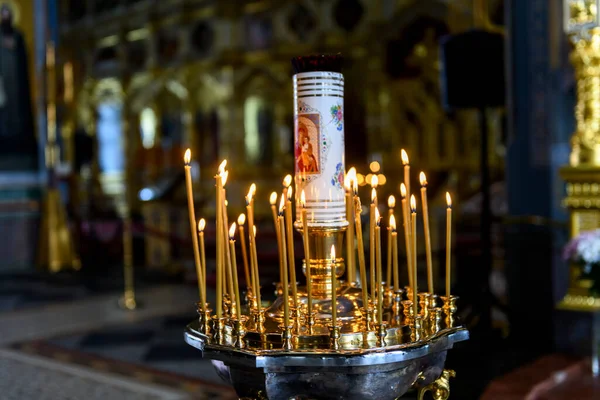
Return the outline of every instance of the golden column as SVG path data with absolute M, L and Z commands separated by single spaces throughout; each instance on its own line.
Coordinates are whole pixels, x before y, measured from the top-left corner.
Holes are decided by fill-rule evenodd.
M 565 28 L 572 45 L 570 60 L 574 67 L 577 83 L 577 103 L 575 108 L 576 130 L 571 139 L 572 150 L 570 156 L 570 164 L 561 169 L 561 176 L 566 182 L 567 196 L 562 203 L 570 210 L 570 234 L 572 238 L 583 232 L 600 228 L 600 29 L 597 12 L 600 0 L 564 0 Z M 600 300 L 588 292 L 592 282 L 581 278 L 582 268 L 577 265 L 570 265 L 570 284 L 567 294 L 559 304 L 559 308 L 577 311 L 600 312 Z

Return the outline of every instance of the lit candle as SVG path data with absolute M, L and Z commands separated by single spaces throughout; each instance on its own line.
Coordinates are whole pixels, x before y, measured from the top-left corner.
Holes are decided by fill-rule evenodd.
M 216 252 L 217 256 L 216 265 L 216 292 L 216 315 L 219 320 L 222 316 L 222 301 L 224 280 L 223 267 L 224 262 L 222 237 L 220 233 L 222 229 L 222 209 L 221 205 L 222 201 L 222 174 L 224 171 L 227 161 L 225 159 L 220 165 L 218 169 L 218 173 L 215 177 L 216 181 L 216 194 L 217 198 L 216 203 Z
M 355 223 L 357 242 L 357 246 L 359 266 L 360 275 L 363 306 L 367 309 L 369 305 L 368 300 L 366 271 L 362 230 L 362 226 L 361 217 L 362 207 L 358 193 L 358 187 L 357 180 L 353 180 L 353 184 L 355 217 Z
M 446 233 L 446 297 L 450 299 L 451 285 L 451 248 L 452 244 L 451 239 L 451 231 L 452 209 L 452 200 L 450 194 L 446 191 L 447 210 Z
M 394 286 L 395 290 L 400 290 L 399 281 L 399 275 L 398 252 L 398 239 L 396 221 L 394 215 L 390 215 L 390 225 L 392 240 L 392 248 L 393 270 L 393 274 Z
M 423 211 L 423 218 L 425 241 L 426 256 L 427 270 L 428 292 L 433 295 L 434 292 L 433 276 L 432 263 L 432 257 L 431 240 L 429 223 L 428 212 L 427 189 L 427 181 L 424 172 L 420 172 L 421 195 Z
M 406 195 L 406 188 L 403 182 L 400 186 L 401 198 L 403 217 L 403 223 L 405 243 L 405 247 L 407 263 L 407 269 L 409 281 L 409 287 L 413 288 L 412 265 L 412 245 L 410 228 L 410 224 L 407 204 L 408 202 Z
M 198 223 L 198 232 L 200 244 L 200 251 L 202 270 L 202 276 L 203 280 L 202 285 L 202 289 L 206 294 L 206 265 L 205 246 L 204 231 L 206 224 L 205 218 L 201 218 Z
M 272 214 L 277 241 L 278 246 L 278 250 L 280 248 L 281 240 L 279 236 L 279 229 L 277 217 L 277 211 L 276 207 L 277 197 L 277 192 L 272 192 L 270 196 L 270 202 Z M 282 280 L 283 272 L 281 269 L 281 264 L 280 262 L 279 279 L 281 283 Z
M 229 246 L 232 258 L 231 258 L 233 274 L 234 292 L 235 300 L 236 308 L 235 306 L 237 320 L 241 322 L 241 305 L 239 287 L 238 279 L 236 258 L 235 251 L 235 239 L 236 223 L 234 222 L 229 230 Z
M 374 237 L 375 231 L 375 211 L 377 207 L 377 195 L 376 188 L 378 184 L 378 179 L 376 175 L 373 175 L 372 182 L 371 181 L 372 189 L 371 193 L 370 214 L 370 230 L 369 234 L 370 246 L 370 263 L 371 297 L 375 296 L 375 241 Z
M 250 272 L 247 252 L 244 225 L 247 217 L 243 213 L 239 215 L 237 222 L 238 222 L 238 226 L 240 238 L 240 242 L 241 246 L 244 269 L 246 284 L 247 287 L 250 288 L 252 284 L 251 281 L 251 276 Z
M 376 224 L 375 229 L 375 240 L 376 262 L 376 276 L 377 298 L 377 317 L 380 324 L 383 322 L 383 294 L 382 273 L 381 250 L 381 242 L 380 219 L 380 214 L 377 208 L 375 211 L 375 220 Z
M 312 314 L 312 284 L 310 262 L 309 238 L 308 233 L 308 226 L 306 204 L 306 200 L 304 190 L 302 190 L 301 195 L 301 205 L 302 209 L 301 213 L 303 228 L 303 237 L 305 260 L 305 272 L 307 284 L 307 305 L 308 315 L 311 316 Z
M 280 261 L 282 265 L 283 278 L 282 281 L 284 313 L 284 328 L 287 328 L 289 325 L 289 297 L 288 288 L 289 284 L 288 282 L 287 265 L 285 225 L 284 217 L 285 199 L 285 195 L 282 195 L 279 210 L 279 214 L 278 219 L 279 229 L 282 243 L 280 247 Z
M 413 285 L 412 292 L 413 290 L 413 307 L 414 315 L 417 316 L 418 314 L 418 296 L 417 298 L 418 290 L 417 267 L 417 242 L 416 227 L 417 223 L 416 202 L 414 195 L 411 195 L 410 200 L 411 213 L 412 243 L 412 256 L 413 264 L 412 262 Z
M 349 283 L 351 284 L 356 282 L 356 267 L 355 262 L 354 239 L 355 235 L 354 230 L 354 205 L 352 193 L 352 184 L 353 180 L 356 180 L 356 171 L 353 166 L 346 175 L 345 180 L 345 185 L 346 214 L 346 218 L 349 223 L 346 234 L 346 244 L 347 278 Z
M 392 287 L 392 242 L 391 244 L 392 236 L 392 231 L 391 226 L 388 226 L 387 245 L 387 259 L 386 282 L 388 289 Z M 391 221 L 394 211 L 396 201 L 394 196 L 390 195 L 388 198 L 388 221 Z
M 223 171 L 221 175 L 222 187 L 222 225 L 223 245 L 225 266 L 226 270 L 226 278 L 227 286 L 223 289 L 229 292 L 229 297 L 233 303 L 235 296 L 234 289 L 233 276 L 234 272 L 232 268 L 232 263 L 230 249 L 227 245 L 228 239 L 229 238 L 228 231 L 229 224 L 228 220 L 226 192 L 225 187 L 228 177 L 228 171 Z
M 401 149 L 401 157 L 404 168 L 404 182 L 406 189 L 406 199 L 410 199 L 411 192 L 410 189 L 411 189 L 410 184 L 410 167 L 409 158 L 407 152 L 403 149 Z M 408 204 L 406 205 L 407 211 L 407 215 L 410 215 L 410 209 Z
M 254 224 L 253 198 L 256 191 L 256 186 L 253 182 L 246 197 L 247 211 L 250 241 L 250 261 L 251 265 L 254 297 L 256 303 L 257 311 L 260 311 L 261 302 L 260 298 L 259 279 L 257 262 L 256 235 L 256 230 Z
M 331 245 L 331 259 L 330 257 L 331 265 L 331 284 L 332 292 L 331 290 L 332 300 L 331 306 L 332 320 L 332 325 L 333 327 L 337 326 L 337 279 L 335 269 L 336 271 L 336 258 L 335 245 Z
M 202 272 L 198 242 L 196 239 L 196 228 L 195 209 L 193 197 L 193 192 L 191 174 L 191 153 L 190 149 L 187 149 L 184 155 L 185 173 L 188 207 L 189 218 L 192 235 L 194 258 L 197 274 L 199 295 L 202 306 L 204 309 L 206 302 L 205 292 L 203 289 L 203 284 L 204 278 Z
M 285 206 L 285 218 L 287 251 L 289 271 L 289 278 L 292 290 L 292 295 L 294 307 L 297 309 L 298 307 L 296 273 L 295 268 L 294 240 L 293 236 L 292 203 L 291 201 L 292 197 L 293 189 L 290 185 L 287 192 L 287 200 Z

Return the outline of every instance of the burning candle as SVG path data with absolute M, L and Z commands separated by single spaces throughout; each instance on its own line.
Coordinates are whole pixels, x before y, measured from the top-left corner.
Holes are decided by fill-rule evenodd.
M 409 158 L 407 152 L 403 149 L 401 149 L 401 157 L 402 163 L 404 167 L 404 182 L 406 189 L 406 199 L 410 199 L 411 192 L 410 189 L 410 167 Z M 408 203 L 406 206 L 407 211 L 407 215 L 410 215 L 410 209 Z
M 280 253 L 280 262 L 282 265 L 283 276 L 282 283 L 283 294 L 284 316 L 284 326 L 286 329 L 289 325 L 289 297 L 288 288 L 289 284 L 288 282 L 287 265 L 285 225 L 284 216 L 285 200 L 285 196 L 282 194 L 279 210 L 278 222 L 281 239 Z
M 272 192 L 270 196 L 270 202 L 272 214 L 278 247 L 279 250 L 281 241 L 279 234 L 279 229 L 277 217 L 277 211 L 276 207 L 277 197 L 277 192 Z M 283 272 L 281 269 L 281 264 L 280 262 L 279 279 L 281 283 L 282 280 Z
M 227 161 L 225 159 L 220 165 L 218 169 L 218 173 L 215 177 L 216 181 L 216 194 L 217 198 L 216 203 L 216 254 L 217 254 L 216 267 L 217 276 L 216 283 L 216 304 L 217 302 L 216 311 L 216 315 L 219 320 L 222 316 L 222 303 L 223 297 L 224 275 L 223 271 L 224 265 L 224 258 L 222 238 L 223 238 L 220 233 L 222 229 L 222 209 L 221 205 L 223 201 L 222 196 L 222 173 L 224 172 Z
M 312 281 L 311 276 L 309 243 L 308 228 L 307 214 L 306 205 L 306 200 L 304 190 L 302 190 L 300 199 L 302 208 L 301 213 L 303 232 L 303 237 L 305 260 L 305 272 L 307 284 L 307 305 L 308 315 L 311 316 L 312 314 Z
M 336 268 L 335 261 L 336 263 L 336 258 L 335 245 L 332 245 L 331 248 L 330 258 L 331 262 L 331 284 L 332 292 L 331 290 L 332 298 L 331 308 L 332 318 L 332 326 L 337 326 L 337 285 Z
M 376 222 L 375 217 L 375 211 L 377 208 L 377 194 L 376 189 L 378 182 L 376 175 L 373 175 L 372 184 L 371 198 L 370 209 L 370 228 L 369 237 L 370 243 L 370 264 L 371 296 L 375 296 L 375 237 L 374 239 Z
M 446 233 L 446 297 L 450 299 L 451 285 L 451 231 L 452 209 L 452 200 L 450 194 L 446 191 L 447 210 Z
M 246 197 L 246 203 L 250 240 L 250 258 L 252 273 L 253 289 L 257 310 L 260 311 L 261 303 L 258 268 L 257 263 L 256 234 L 256 228 L 254 225 L 254 211 L 253 209 L 254 205 L 253 200 L 256 190 L 256 186 L 253 182 Z
M 230 249 L 227 245 L 229 235 L 228 234 L 228 227 L 229 225 L 228 220 L 226 192 L 225 187 L 228 177 L 228 171 L 223 171 L 221 175 L 222 187 L 222 229 L 221 233 L 223 236 L 223 242 L 224 257 L 226 272 L 226 280 L 227 284 L 224 289 L 229 292 L 229 296 L 233 303 L 235 297 L 234 290 L 233 276 L 234 272 L 232 268 L 232 263 Z
M 238 227 L 240 238 L 240 243 L 242 251 L 242 255 L 246 284 L 247 287 L 250 288 L 252 284 L 251 281 L 251 276 L 250 272 L 247 252 L 244 225 L 247 217 L 243 213 L 239 215 L 237 222 L 238 222 Z
M 349 223 L 346 233 L 346 250 L 347 278 L 349 283 L 351 284 L 356 282 L 356 269 L 355 262 L 354 239 L 355 236 L 354 231 L 354 204 L 352 196 L 352 183 L 356 178 L 356 171 L 353 166 L 346 175 L 344 184 L 346 192 L 345 191 L 346 207 L 346 218 Z
M 377 208 L 375 211 L 375 240 L 376 262 L 376 272 L 377 304 L 377 318 L 380 325 L 383 321 L 383 290 L 382 273 L 381 250 L 381 242 L 380 219 L 380 214 Z
M 195 209 L 193 197 L 193 192 L 191 174 L 191 150 L 187 149 L 184 155 L 185 173 L 186 186 L 189 218 L 192 235 L 193 248 L 195 265 L 197 274 L 199 295 L 202 306 L 204 308 L 206 303 L 205 292 L 203 289 L 203 285 L 204 277 L 202 271 L 198 242 L 196 239 L 196 228 Z
M 387 245 L 387 261 L 386 282 L 388 290 L 392 285 L 392 230 L 391 225 L 388 226 Z M 394 212 L 395 204 L 395 198 L 392 194 L 388 198 L 388 219 L 390 222 Z
M 202 285 L 202 289 L 205 294 L 206 292 L 206 265 L 205 246 L 204 231 L 206 224 L 205 218 L 201 218 L 198 223 L 198 233 L 200 245 L 200 251 L 202 270 L 202 279 L 203 277 Z
M 427 189 L 427 181 L 424 172 L 420 172 L 421 195 L 423 211 L 423 219 L 425 239 L 426 259 L 427 266 L 427 270 L 428 292 L 433 295 L 434 292 L 433 276 L 432 263 L 432 257 L 431 240 L 429 223 L 428 212 Z
M 412 262 L 413 285 L 412 292 L 413 290 L 413 307 L 414 315 L 417 316 L 418 314 L 418 296 L 417 298 L 418 290 L 417 267 L 417 242 L 416 227 L 417 223 L 416 202 L 414 195 L 411 195 L 410 199 L 411 215 L 411 223 L 412 233 L 411 237 L 412 241 L 412 256 L 413 264 Z
M 229 230 L 229 245 L 232 258 L 231 258 L 233 274 L 234 291 L 235 301 L 236 307 L 235 308 L 237 320 L 241 322 L 241 305 L 239 287 L 238 279 L 236 258 L 235 251 L 235 239 L 236 223 L 234 222 Z
M 412 263 L 412 243 L 411 238 L 410 225 L 407 202 L 406 192 L 406 188 L 403 182 L 400 186 L 401 198 L 403 217 L 403 224 L 404 232 L 407 269 L 409 281 L 409 287 L 413 288 Z
M 358 255 L 359 267 L 360 275 L 363 306 L 367 309 L 369 305 L 368 300 L 366 271 L 362 230 L 361 213 L 362 207 L 358 193 L 358 185 L 356 179 L 353 182 L 355 216 L 355 224 L 357 241 Z
M 293 303 L 295 308 L 298 309 L 297 296 L 297 287 L 295 267 L 294 241 L 293 234 L 292 207 L 292 200 L 293 189 L 290 185 L 287 192 L 287 199 L 285 207 L 285 218 L 287 251 L 289 271 L 289 278 L 292 290 Z
M 397 229 L 395 217 L 393 214 L 390 217 L 390 226 L 392 241 L 391 245 L 392 245 L 393 274 L 394 287 L 396 291 L 400 289 L 399 282 L 399 276 L 398 253 L 398 240 Z

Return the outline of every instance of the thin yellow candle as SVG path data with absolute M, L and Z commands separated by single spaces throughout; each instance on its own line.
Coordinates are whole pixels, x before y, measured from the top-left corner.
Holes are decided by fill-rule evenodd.
M 277 217 L 277 211 L 276 207 L 277 197 L 278 197 L 277 192 L 272 192 L 270 196 L 270 202 L 272 214 L 276 236 L 277 239 L 278 249 L 280 248 L 281 240 L 279 236 L 279 229 Z M 279 263 L 280 268 L 279 271 L 279 281 L 281 282 L 282 280 L 283 272 L 281 269 L 281 263 Z
M 247 217 L 243 213 L 239 215 L 237 222 L 238 222 L 238 227 L 240 238 L 240 243 L 241 247 L 244 270 L 246 285 L 249 289 L 251 286 L 251 276 L 249 266 L 247 251 L 244 225 Z
M 382 272 L 381 247 L 381 238 L 380 219 L 380 215 L 378 209 L 376 209 L 375 212 L 376 223 L 375 230 L 376 259 L 376 277 L 377 285 L 376 283 L 377 291 L 377 318 L 380 325 L 383 321 L 383 295 Z
M 414 315 L 417 316 L 418 314 L 418 296 L 417 298 L 418 290 L 417 267 L 417 242 L 416 227 L 417 223 L 416 202 L 414 195 L 411 195 L 410 200 L 411 212 L 412 244 L 412 256 L 413 262 L 412 266 L 413 282 L 413 307 Z
M 420 176 L 421 192 L 421 196 L 423 212 L 423 218 L 425 241 L 426 258 L 427 268 L 427 272 L 428 292 L 433 295 L 434 292 L 433 273 L 432 260 L 432 256 L 431 239 L 429 221 L 428 211 L 427 190 L 427 181 L 425 173 L 421 171 Z
M 402 163 L 404 167 L 404 182 L 406 189 L 406 199 L 410 199 L 411 192 L 410 181 L 410 167 L 409 158 L 407 152 L 403 149 L 401 149 L 401 157 Z M 406 205 L 407 211 L 407 215 L 410 215 L 410 211 L 409 204 Z
M 228 177 L 228 171 L 224 171 L 221 175 L 222 185 L 222 229 L 224 254 L 227 282 L 226 290 L 228 291 L 231 300 L 233 303 L 235 296 L 234 289 L 233 276 L 236 271 L 233 271 L 230 249 L 227 245 L 228 239 L 229 238 L 228 231 L 229 224 L 228 219 L 226 193 L 225 187 Z M 236 302 L 235 307 L 239 306 Z
M 282 284 L 283 293 L 284 317 L 284 326 L 286 329 L 289 325 L 289 295 L 288 290 L 289 282 L 288 284 L 287 264 L 286 245 L 284 213 L 285 203 L 285 198 L 282 194 L 279 211 L 278 222 L 280 233 L 282 245 L 280 247 L 280 261 L 282 264 L 283 277 Z
M 224 171 L 227 161 L 225 159 L 220 165 L 218 169 L 218 173 L 215 177 L 216 181 L 216 234 L 216 253 L 217 257 L 216 264 L 216 315 L 219 320 L 222 316 L 223 284 L 223 267 L 224 261 L 223 252 L 222 237 L 220 234 L 222 227 L 222 210 L 221 206 L 222 200 L 222 174 Z
M 376 188 L 378 181 L 376 175 L 374 175 L 372 181 L 371 201 L 370 206 L 370 230 L 369 234 L 370 246 L 370 278 L 371 282 L 370 286 L 371 290 L 371 296 L 375 296 L 375 240 L 374 236 L 375 230 L 375 211 L 377 207 L 377 195 Z
M 302 208 L 301 213 L 303 229 L 303 237 L 305 260 L 305 272 L 307 284 L 307 304 L 308 316 L 312 315 L 312 283 L 310 263 L 309 234 L 308 236 L 308 222 L 307 218 L 306 201 L 304 190 L 302 190 L 301 195 L 301 206 Z
M 346 175 L 344 184 L 345 188 L 346 216 L 347 220 L 349 223 L 346 234 L 346 252 L 347 278 L 349 283 L 356 283 L 356 268 L 355 261 L 354 240 L 355 236 L 354 229 L 354 204 L 352 196 L 352 183 L 356 178 L 356 171 L 353 166 Z
M 335 245 L 331 245 L 331 250 L 330 259 L 331 265 L 330 270 L 331 268 L 331 297 L 332 295 L 331 302 L 332 326 L 337 326 L 337 279 L 335 271 L 336 269 L 336 264 L 335 266 L 336 258 Z
M 413 288 L 412 263 L 412 244 L 411 237 L 409 216 L 407 203 L 406 190 L 404 183 L 400 185 L 401 198 L 403 217 L 403 223 L 405 243 L 405 247 L 407 264 L 407 268 L 409 283 L 409 287 Z
M 260 302 L 259 279 L 257 261 L 257 253 L 255 237 L 256 238 L 254 222 L 253 201 L 253 197 L 255 194 L 256 186 L 253 182 L 246 197 L 246 204 L 250 241 L 250 258 L 252 273 L 252 287 L 257 309 L 257 311 L 260 311 Z
M 392 287 L 392 242 L 391 244 L 392 236 L 392 230 L 390 225 L 388 225 L 387 244 L 387 259 L 386 282 L 388 289 Z M 390 221 L 393 215 L 396 201 L 394 196 L 390 195 L 388 198 L 388 221 Z
M 237 270 L 237 266 L 235 250 L 235 239 L 236 223 L 234 222 L 229 230 L 229 246 L 231 254 L 232 268 L 234 272 L 233 276 L 234 288 L 234 292 L 236 307 L 236 316 L 238 321 L 241 321 L 241 305 L 239 287 Z
M 193 191 L 191 173 L 191 153 L 190 149 L 187 149 L 184 155 L 185 173 L 188 207 L 189 218 L 192 235 L 194 258 L 197 275 L 198 283 L 199 297 L 203 308 L 205 307 L 206 301 L 205 291 L 203 289 L 203 285 L 204 277 L 202 271 L 198 242 L 196 239 L 196 228 L 195 209 L 193 197 Z
M 298 307 L 297 284 L 296 280 L 295 261 L 294 247 L 293 228 L 292 206 L 292 202 L 291 202 L 293 190 L 292 186 L 289 186 L 287 193 L 287 200 L 285 204 L 285 219 L 287 251 L 289 271 L 289 278 L 292 290 L 292 295 L 294 307 L 297 309 Z
M 451 293 L 451 249 L 452 245 L 451 238 L 451 231 L 452 209 L 452 200 L 450 194 L 446 191 L 447 210 L 446 233 L 446 297 L 450 298 Z
M 353 183 L 355 214 L 355 223 L 357 242 L 357 246 L 359 266 L 360 276 L 363 305 L 366 309 L 369 307 L 367 289 L 367 282 L 363 240 L 361 216 L 362 207 L 358 193 L 358 187 L 356 179 Z
M 399 282 L 399 274 L 398 251 L 398 239 L 396 222 L 394 214 L 390 216 L 390 226 L 392 241 L 391 245 L 392 247 L 393 272 L 393 278 L 395 291 L 400 289 Z
M 198 233 L 200 245 L 200 251 L 202 270 L 202 279 L 203 277 L 202 287 L 205 294 L 206 292 L 206 281 L 207 277 L 206 272 L 206 259 L 205 246 L 204 231 L 206 224 L 205 218 L 201 218 L 198 223 Z

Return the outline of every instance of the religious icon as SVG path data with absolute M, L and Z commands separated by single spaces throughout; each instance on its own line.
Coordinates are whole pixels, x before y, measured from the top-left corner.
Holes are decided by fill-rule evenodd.
M 320 118 L 319 114 L 304 114 L 298 117 L 296 124 L 296 143 L 295 150 L 296 168 L 297 172 L 301 172 L 307 174 L 317 174 L 320 172 L 319 163 L 319 151 L 320 135 L 319 124 Z

